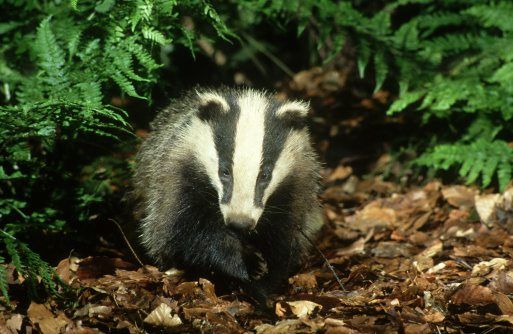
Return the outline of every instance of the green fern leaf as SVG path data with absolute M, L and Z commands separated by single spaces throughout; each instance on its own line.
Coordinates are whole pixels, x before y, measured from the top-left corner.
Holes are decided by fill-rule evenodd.
M 480 155 L 474 157 L 474 159 L 470 170 L 468 174 L 464 175 L 466 179 L 467 184 L 470 184 L 475 183 L 478 178 L 483 171 L 485 167 L 486 157 L 485 159 L 484 153 L 479 151 L 476 152 Z M 470 160 L 466 156 L 466 160 Z
M 512 176 L 511 164 L 513 160 L 513 151 L 506 142 L 498 140 L 490 141 L 479 137 L 477 140 L 470 143 L 462 143 L 438 145 L 434 147 L 431 151 L 425 153 L 415 161 L 416 164 L 429 167 L 436 169 L 447 169 L 451 167 L 460 166 L 459 171 L 459 175 L 463 177 L 468 184 L 475 183 L 481 175 L 481 183 L 483 187 L 488 186 L 496 175 L 501 190 L 504 190 Z
M 119 73 L 112 73 L 110 77 L 116 82 L 122 91 L 129 95 L 130 96 L 145 99 L 145 98 L 141 96 L 136 92 L 135 88 L 130 81 L 123 74 Z
M 511 155 L 507 156 L 508 155 L 503 155 L 501 159 L 500 163 L 498 167 L 497 174 L 499 185 L 499 187 L 500 191 L 504 191 L 512 179 L 513 176 L 512 169 L 513 160 Z
M 135 57 L 143 67 L 145 67 L 148 71 L 152 71 L 157 69 L 161 67 L 161 65 L 157 64 L 150 53 L 144 48 L 139 44 L 138 44 L 134 42 L 130 44 L 129 50 Z
M 482 186 L 485 187 L 489 186 L 492 181 L 492 179 L 496 172 L 500 160 L 500 156 L 494 155 L 490 156 L 489 156 L 484 165 L 484 167 L 482 171 Z
M 39 65 L 49 76 L 53 84 L 54 83 L 60 83 L 65 77 L 64 72 L 62 71 L 65 61 L 64 53 L 58 44 L 50 26 L 50 16 L 42 21 L 37 30 L 35 43 L 34 47 L 39 59 Z
M 170 40 L 166 39 L 166 38 L 163 33 L 151 27 L 144 27 L 142 30 L 143 37 L 153 42 L 157 43 L 161 45 L 166 45 L 170 43 Z
M 459 170 L 459 175 L 463 177 L 467 177 L 467 176 L 470 172 L 474 163 L 474 160 L 470 159 L 464 159 L 466 158 L 460 155 L 462 154 L 458 154 L 459 152 L 458 147 L 454 148 L 455 153 L 453 157 L 453 159 L 449 160 L 448 158 L 448 167 L 458 163 L 461 163 L 461 167 Z
M 96 11 L 103 14 L 108 13 L 114 6 L 116 2 L 115 0 L 103 0 L 102 2 L 98 4 L 95 8 L 95 12 Z
M 412 91 L 399 95 L 401 96 L 392 103 L 387 111 L 387 115 L 392 115 L 399 112 L 404 110 L 407 107 L 413 103 L 419 100 L 424 94 L 424 92 L 420 91 Z
M 388 66 L 386 62 L 385 56 L 383 52 L 377 52 L 375 56 L 374 57 L 375 75 L 375 79 L 376 83 L 375 84 L 374 93 L 375 93 L 380 90 L 385 80 L 388 73 Z
M 478 19 L 483 23 L 485 27 L 496 27 L 503 31 L 509 32 L 513 32 L 513 23 L 511 19 L 511 13 L 513 13 L 513 4 L 510 2 L 500 1 L 496 3 L 486 4 L 479 4 L 471 7 L 464 12 L 471 15 Z
M 172 12 L 173 14 L 173 10 L 178 4 L 178 0 L 160 0 L 156 2 L 157 8 L 157 9 L 159 13 L 163 13 L 168 16 L 171 16 Z
M 10 306 L 10 300 L 8 292 L 8 283 L 7 279 L 8 279 L 7 275 L 7 271 L 5 267 L 5 260 L 4 258 L 0 256 L 0 291 L 1 295 L 5 298 L 6 304 Z
M 77 85 L 81 91 L 81 99 L 85 105 L 89 108 L 101 108 L 103 96 L 101 92 L 101 87 L 100 83 L 96 82 L 82 82 Z
M 371 53 L 369 45 L 365 42 L 363 41 L 359 46 L 358 50 L 357 61 L 358 73 L 360 77 L 360 78 L 364 78 L 365 72 Z

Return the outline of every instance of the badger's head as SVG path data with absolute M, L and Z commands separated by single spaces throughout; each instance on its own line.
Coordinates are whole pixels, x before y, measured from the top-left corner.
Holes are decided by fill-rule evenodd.
M 196 113 L 189 125 L 188 139 L 192 145 L 192 152 L 204 169 L 211 183 L 218 193 L 220 211 L 227 226 L 238 230 L 251 230 L 256 227 L 264 211 L 267 201 L 285 179 L 297 172 L 297 168 L 310 152 L 309 136 L 304 123 L 308 112 L 308 104 L 297 101 L 279 102 L 261 91 L 247 90 L 205 91 L 198 91 L 194 98 L 197 102 Z

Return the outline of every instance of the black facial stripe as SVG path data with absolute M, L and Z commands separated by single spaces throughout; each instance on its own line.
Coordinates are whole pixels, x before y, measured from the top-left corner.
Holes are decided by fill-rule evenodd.
M 264 134 L 262 159 L 260 169 L 255 188 L 254 204 L 258 207 L 263 207 L 263 198 L 264 192 L 270 182 L 271 178 L 270 176 L 267 180 L 263 177 L 265 173 L 272 174 L 277 160 L 284 147 L 287 136 L 291 129 L 285 122 L 276 117 L 276 111 L 281 105 L 281 103 L 275 102 L 269 102 L 268 109 L 265 115 L 264 126 L 265 131 Z
M 230 108 L 229 112 L 223 111 L 216 113 L 210 113 L 210 117 L 206 120 L 210 125 L 212 129 L 214 137 L 214 141 L 218 156 L 219 164 L 218 172 L 223 188 L 223 196 L 221 199 L 221 203 L 228 203 L 232 197 L 233 185 L 233 158 L 235 146 L 235 140 L 236 128 L 240 113 L 240 109 L 236 102 L 236 97 L 233 95 L 223 95 L 222 97 L 226 99 Z M 223 170 L 227 170 L 229 176 L 227 177 L 222 175 Z
M 202 105 L 199 106 L 199 112 L 198 117 L 203 121 L 208 121 L 215 117 L 221 113 L 223 113 L 222 106 L 219 102 L 215 101 L 210 101 L 206 104 Z

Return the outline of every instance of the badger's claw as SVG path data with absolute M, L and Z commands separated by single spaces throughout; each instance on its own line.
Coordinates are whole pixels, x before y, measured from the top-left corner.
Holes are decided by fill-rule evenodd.
M 250 259 L 250 263 L 248 263 L 248 272 L 251 280 L 254 281 L 259 280 L 263 277 L 268 273 L 268 269 L 267 262 L 259 251 L 255 251 L 252 255 Z

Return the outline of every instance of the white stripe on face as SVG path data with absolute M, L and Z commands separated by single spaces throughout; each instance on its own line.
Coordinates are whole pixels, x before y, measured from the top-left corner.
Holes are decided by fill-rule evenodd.
M 218 174 L 219 159 L 215 143 L 212 129 L 210 125 L 201 121 L 197 118 L 193 118 L 191 124 L 188 129 L 188 133 L 184 134 L 183 138 L 189 141 L 189 144 L 195 154 L 201 165 L 203 165 L 213 185 L 216 189 L 219 195 L 222 196 L 222 191 L 223 187 Z
M 271 180 L 264 192 L 262 202 L 265 204 L 270 196 L 277 188 L 282 180 L 293 171 L 293 167 L 297 162 L 299 157 L 304 151 L 303 143 L 308 143 L 307 133 L 304 131 L 291 131 L 288 134 L 281 152 L 277 160 L 273 171 Z
M 309 109 L 309 104 L 305 102 L 301 101 L 289 101 L 282 105 L 276 112 L 276 116 L 281 117 L 287 114 L 288 113 L 293 112 L 297 113 L 301 116 L 303 117 L 307 116 Z
M 217 103 L 217 104 L 221 105 L 224 112 L 228 112 L 230 108 L 229 107 L 228 103 L 226 101 L 222 96 L 215 92 L 201 92 L 195 91 L 198 96 L 200 101 L 200 105 L 206 105 L 211 102 Z
M 240 109 L 240 113 L 236 129 L 232 171 L 233 181 L 233 189 L 230 203 L 226 204 L 221 204 L 221 210 L 225 219 L 231 216 L 239 216 L 251 218 L 257 223 L 264 209 L 256 207 L 254 203 L 256 182 L 259 174 L 263 148 L 265 114 L 267 107 L 267 101 L 265 97 L 257 92 L 248 90 L 242 92 L 238 98 L 238 105 Z

